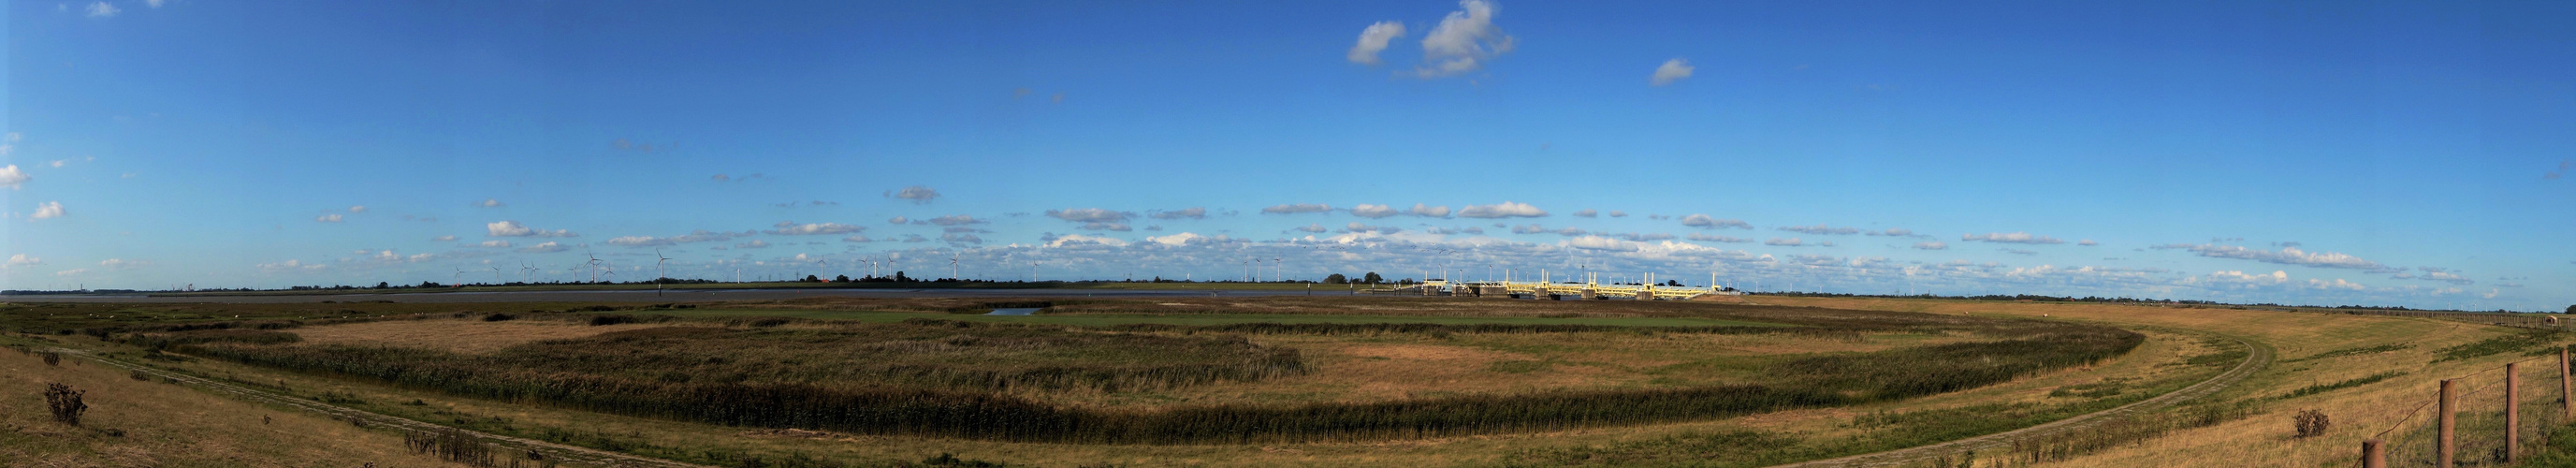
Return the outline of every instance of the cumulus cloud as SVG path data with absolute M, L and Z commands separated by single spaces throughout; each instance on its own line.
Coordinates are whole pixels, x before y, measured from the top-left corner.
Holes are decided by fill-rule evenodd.
M 96 18 L 110 18 L 118 15 L 122 10 L 110 4 L 103 1 L 99 1 L 91 4 L 85 9 L 87 17 Z
M 2000 248 L 1999 251 L 2019 255 L 2037 255 L 2038 252 L 2030 250 L 2011 248 Z
M 26 174 L 15 165 L 7 165 L 5 166 L 0 166 L 0 186 L 6 186 L 12 189 L 19 189 L 32 178 Z
M 1418 203 L 1406 211 L 1406 213 L 1416 216 L 1438 218 L 1445 218 L 1449 216 L 1451 212 L 1450 208 L 1446 206 L 1430 206 L 1422 203 Z
M 1448 77 L 1479 70 L 1489 61 L 1512 50 L 1517 40 L 1503 33 L 1493 22 L 1497 9 L 1493 3 L 1483 0 L 1461 0 L 1461 10 L 1450 13 L 1425 36 L 1422 43 L 1425 53 L 1425 64 L 1416 68 L 1415 75 L 1424 78 Z
M 1393 21 L 1382 21 L 1366 27 L 1359 36 L 1357 42 L 1347 53 L 1348 60 L 1354 63 L 1373 65 L 1380 63 L 1379 53 L 1388 47 L 1390 40 L 1406 35 L 1405 27 L 1401 23 Z
M 901 216 L 897 216 L 889 219 L 888 221 L 890 224 L 901 225 L 910 222 L 908 218 Z
M 1386 205 L 1359 204 L 1350 209 L 1351 214 L 1361 217 L 1375 219 L 1396 216 L 1403 213 L 1398 210 Z
M 495 199 L 488 199 L 482 201 L 471 203 L 470 206 L 474 207 L 489 208 L 506 206 L 505 204 Z
M 1681 221 L 1684 226 L 1706 229 L 1717 229 L 1730 228 L 1753 229 L 1750 224 L 1738 219 L 1717 219 L 1704 214 L 1693 214 L 1682 217 Z
M 1873 231 L 1865 232 L 1865 234 L 1872 236 L 1903 237 L 1917 237 L 1918 235 L 1910 230 L 1899 228 L 1891 228 L 1881 231 Z
M 74 269 L 64 270 L 56 272 L 55 275 L 68 277 L 69 276 L 76 276 L 87 273 L 89 270 L 82 268 L 76 268 Z
M 549 253 L 566 251 L 570 248 L 554 241 L 550 241 L 518 249 L 519 252 L 532 253 Z
M 1261 210 L 1261 214 L 1291 214 L 1331 212 L 1333 209 L 1330 205 L 1301 203 L 1299 204 L 1284 204 L 1267 207 Z
M 1313 233 L 1320 233 L 1327 232 L 1329 229 L 1323 226 L 1319 223 L 1314 223 L 1307 226 L 1292 228 L 1291 231 Z
M 2024 232 L 2007 233 L 1967 234 L 1962 236 L 1962 241 L 1974 241 L 1996 243 L 2036 244 L 2064 244 L 2062 240 L 2050 237 L 2034 235 Z
M 2223 283 L 2248 284 L 2280 284 L 2287 281 L 2288 277 L 2285 271 L 2276 271 L 2269 274 L 2247 274 L 2240 271 L 2215 271 L 2209 276 L 2212 280 Z
M 339 214 L 326 214 L 318 216 L 315 220 L 318 222 L 335 223 L 343 221 L 343 215 Z
M 980 237 L 973 234 L 959 233 L 948 233 L 940 235 L 939 240 L 955 245 L 962 245 L 981 244 L 984 242 Z
M 1390 234 L 1404 231 L 1400 228 L 1381 226 L 1371 226 L 1356 222 L 1351 222 L 1346 225 L 1342 232 L 1349 233 L 1367 233 Z
M 735 244 L 732 248 L 743 249 L 769 248 L 772 244 L 765 241 L 756 239 L 748 242 Z
M 351 213 L 361 213 L 365 212 L 367 208 L 362 205 L 348 207 L 348 211 Z
M 1544 217 L 1549 214 L 1545 211 L 1528 204 L 1506 201 L 1500 204 L 1486 205 L 1468 205 L 1457 213 L 1459 217 L 1474 218 Z
M 1691 76 L 1695 68 L 1688 64 L 1686 60 L 1681 58 L 1674 58 L 1665 62 L 1655 69 L 1650 79 L 1650 85 L 1655 86 L 1664 86 Z
M 2167 244 L 2150 247 L 2157 250 L 2182 249 L 2204 257 L 2250 260 L 2261 262 L 2315 267 L 2375 270 L 2389 269 L 2382 264 L 2341 253 L 2304 251 L 2295 247 L 2285 247 L 2278 251 L 2267 251 L 2236 246 L 2213 244 Z
M 915 185 L 898 190 L 887 192 L 888 197 L 912 201 L 917 204 L 926 204 L 943 195 L 934 189 L 924 186 Z
M 113 270 L 121 270 L 139 268 L 150 266 L 152 262 L 140 260 L 112 259 L 99 261 L 98 265 L 102 268 Z
M 266 263 L 255 265 L 260 269 L 266 272 L 276 273 L 291 272 L 310 272 L 325 269 L 329 265 L 321 264 L 310 264 L 291 259 L 286 261 L 274 263 Z
M 2097 242 L 2090 239 L 2082 239 L 2084 240 L 2079 240 L 2076 244 L 2080 246 L 2096 246 L 2099 244 Z
M 1594 218 L 1598 217 L 1599 213 L 1596 209 L 1583 209 L 1570 214 L 1573 216 L 1587 218 Z
M 1077 234 L 1069 234 L 1046 239 L 1046 246 L 1057 248 L 1072 246 L 1094 245 L 1112 247 L 1123 247 L 1129 245 L 1126 241 L 1111 238 L 1081 235 Z
M 1944 250 L 1949 247 L 1946 243 L 1935 241 L 1925 241 L 1916 243 L 1911 247 L 1921 250 Z
M 451 235 L 442 235 L 431 238 L 431 240 L 439 242 L 448 242 L 457 240 L 459 236 Z
M 492 248 L 507 248 L 513 246 L 510 242 L 503 240 L 490 240 L 479 243 L 479 247 Z
M 2311 279 L 2307 280 L 2308 286 L 2313 289 L 2357 291 L 2367 290 L 2366 286 L 2338 278 L 2330 281 L 2315 279 Z
M 533 229 L 525 226 L 515 221 L 505 220 L 487 224 L 487 235 L 494 237 L 578 237 L 578 234 L 565 230 L 553 230 Z
M 0 267 L 13 268 L 41 265 L 45 263 L 39 258 L 30 256 L 26 254 L 13 254 L 4 264 L 0 264 Z
M 1191 207 L 1177 210 L 1161 211 L 1153 211 L 1149 212 L 1149 217 L 1153 219 L 1166 220 L 1189 219 L 1204 219 L 1208 211 L 1203 207 Z
M 665 239 L 649 236 L 622 236 L 606 240 L 605 244 L 616 246 L 637 247 L 674 245 L 675 242 Z M 502 246 L 506 247 L 506 243 Z
M 1860 233 L 1859 229 L 1848 227 L 1831 227 L 1824 224 L 1819 224 L 1814 226 L 1788 226 L 1776 227 L 1777 230 L 1816 235 L 1847 235 Z
M 933 218 L 926 221 L 930 224 L 941 226 L 953 226 L 977 224 L 984 224 L 988 221 L 977 219 L 969 215 L 951 215 Z
M 777 235 L 834 235 L 855 233 L 865 230 L 865 227 L 835 223 L 818 223 L 798 224 L 792 221 L 783 221 L 773 225 L 774 229 L 763 231 L 768 234 Z
M 29 219 L 45 219 L 62 217 L 67 214 L 61 203 L 57 201 L 49 202 L 39 203 L 36 210 L 29 215 Z
M 1693 241 L 1731 243 L 1746 243 L 1753 241 L 1750 239 L 1719 235 L 1713 235 L 1701 233 L 1693 233 L 1685 237 L 1686 239 Z
M 1638 243 L 1597 236 L 1582 236 L 1564 240 L 1562 245 L 1585 250 L 1625 252 L 1632 252 L 1642 249 Z

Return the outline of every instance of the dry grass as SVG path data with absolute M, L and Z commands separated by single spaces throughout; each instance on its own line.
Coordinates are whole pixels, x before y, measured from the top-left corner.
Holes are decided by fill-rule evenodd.
M 0 466 L 27 467 L 150 466 L 357 466 L 371 462 L 380 467 L 447 466 L 403 451 L 399 435 L 361 429 L 342 422 L 293 411 L 282 411 L 211 395 L 174 384 L 134 381 L 123 371 L 79 358 L 66 358 L 60 367 L 47 367 L 35 357 L 12 351 L 0 351 Z M 80 429 L 53 422 L 47 414 L 40 393 L 46 382 L 64 382 L 85 392 L 90 408 Z
M 2392 371 L 2409 373 L 2386 381 L 2275 402 L 2263 414 L 2210 427 L 2188 430 L 2060 463 L 2065 466 L 2344 466 L 2355 462 L 2360 441 L 2393 426 L 2435 393 L 2437 381 L 2528 358 L 2518 351 L 2436 364 L 2435 349 L 2521 332 L 2507 328 L 2419 318 L 2085 304 L 2013 303 L 1879 299 L 1764 297 L 1765 302 L 1799 305 L 2034 317 L 2044 313 L 2053 318 L 2115 324 L 2174 326 L 2245 336 L 2273 344 L 2284 358 L 2304 357 L 2336 350 L 2402 343 L 2415 345 L 2407 349 L 2279 364 L 2219 397 L 2233 399 L 2280 395 L 2297 388 Z M 2555 408 L 2556 377 L 2545 369 L 2530 369 L 2525 376 L 2525 407 Z M 2297 438 L 2289 415 L 2303 409 L 2317 409 L 2332 417 L 2337 426 L 2323 437 Z M 2389 438 L 2399 437 L 2423 427 L 2432 410 L 2426 409 Z M 2483 408 L 2492 409 L 2496 395 L 2485 395 Z M 2554 357 L 2540 361 L 2543 368 L 2554 366 Z M 2492 380 L 2471 380 L 2471 385 L 2484 385 Z
M 517 320 L 488 322 L 472 318 L 437 318 L 420 320 L 399 320 L 353 323 L 296 328 L 289 331 L 302 337 L 305 343 L 320 345 L 375 345 L 431 349 L 470 354 L 483 354 L 511 346 L 543 340 L 583 338 L 606 333 L 662 326 L 650 324 L 626 324 L 595 326 L 567 321 Z

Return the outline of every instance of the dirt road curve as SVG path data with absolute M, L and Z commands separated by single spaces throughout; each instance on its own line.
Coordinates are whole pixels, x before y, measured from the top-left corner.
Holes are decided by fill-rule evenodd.
M 2006 432 L 1898 450 L 1783 465 L 1779 467 L 1815 468 L 1828 467 L 1875 467 L 1898 466 L 1971 450 L 1993 453 L 2009 448 L 2013 441 L 2062 433 L 2090 427 L 2110 421 L 2117 417 L 2170 407 L 2177 404 L 2206 396 L 2242 381 L 2273 363 L 2276 355 L 2271 347 L 2246 339 L 2229 336 L 2248 347 L 2249 356 L 2237 366 L 2218 376 L 2174 392 L 2111 409 Z
M 243 399 L 285 406 L 326 415 L 338 420 L 362 422 L 371 426 L 394 427 L 410 431 L 446 430 L 448 427 L 342 407 L 274 393 L 262 389 L 186 375 L 98 356 L 76 349 L 54 348 L 54 352 L 87 358 L 115 367 L 137 371 Z M 465 431 L 495 447 L 497 452 L 515 455 L 533 449 L 558 462 L 577 465 L 632 467 L 703 467 L 697 465 L 473 431 Z

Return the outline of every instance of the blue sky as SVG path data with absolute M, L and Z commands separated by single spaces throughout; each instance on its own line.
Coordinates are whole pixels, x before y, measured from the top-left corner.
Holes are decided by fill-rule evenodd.
M 2566 174 L 2576 139 L 2576 6 L 2561 2 L 1976 2 L 1317 2 L 830 2 L 745 5 L 728 2 L 248 2 L 164 1 L 9 2 L 0 233 L 6 289 L 220 287 L 395 283 L 518 276 L 577 277 L 585 251 L 619 263 L 620 280 L 639 280 L 656 247 L 673 257 L 672 277 L 731 278 L 861 270 L 870 259 L 928 277 L 956 254 L 965 276 L 990 278 L 1241 277 L 1248 258 L 1283 259 L 1271 274 L 1310 279 L 1333 273 L 1421 277 L 1428 269 L 1593 271 L 1755 287 L 1846 292 L 2028 293 L 2554 311 L 2576 302 L 2576 184 Z

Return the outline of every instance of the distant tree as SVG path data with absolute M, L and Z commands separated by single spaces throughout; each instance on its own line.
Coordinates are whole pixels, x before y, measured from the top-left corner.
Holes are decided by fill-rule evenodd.
M 1341 274 L 1331 274 L 1324 279 L 1324 283 L 1329 284 L 1343 284 L 1347 283 L 1347 278 Z
M 2565 313 L 2570 314 L 2576 314 L 2576 305 L 2572 305 L 2567 308 Z
M 850 278 L 845 275 L 837 275 L 835 281 L 838 282 L 849 282 Z
M 819 282 L 821 281 L 817 276 L 813 275 L 808 275 L 801 281 L 806 282 Z
M 894 275 L 894 280 L 897 282 L 911 282 L 915 280 L 906 276 L 905 272 L 899 271 Z
M 1384 278 L 1375 272 L 1367 272 L 1363 278 L 1363 283 L 1368 284 L 1379 284 L 1385 282 Z
M 425 281 L 417 287 L 424 288 L 431 288 L 440 287 L 440 284 L 436 283 L 433 281 Z
M 378 289 L 387 289 L 390 287 L 388 282 L 383 282 L 379 281 L 381 282 L 373 288 Z

